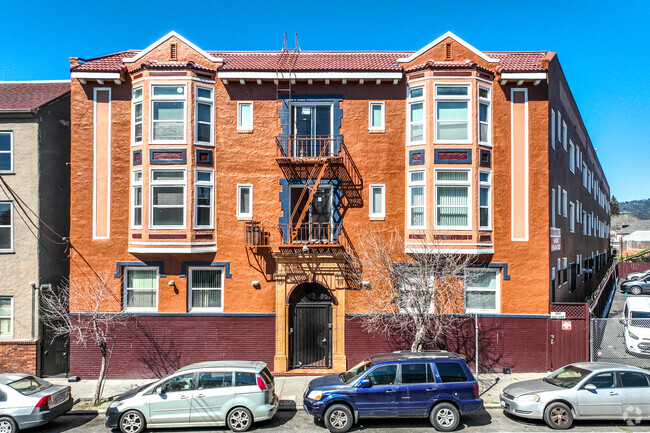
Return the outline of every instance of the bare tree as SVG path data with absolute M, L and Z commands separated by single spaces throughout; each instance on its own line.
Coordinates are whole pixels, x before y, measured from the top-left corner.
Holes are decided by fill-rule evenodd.
M 57 288 L 42 292 L 40 312 L 40 316 L 44 324 L 52 330 L 52 338 L 61 337 L 69 338 L 70 342 L 85 346 L 90 343 L 96 345 L 101 355 L 101 364 L 97 383 L 94 394 L 93 404 L 99 404 L 108 370 L 112 347 L 109 347 L 115 328 L 126 324 L 127 316 L 113 311 L 119 311 L 120 301 L 115 294 L 119 292 L 119 279 L 102 278 L 98 276 L 94 279 L 90 279 L 87 284 L 80 286 L 67 281 Z M 107 281 L 117 281 L 116 287 L 108 287 Z M 70 311 L 84 313 L 77 315 L 71 316 Z M 71 298 L 71 285 L 73 294 Z
M 471 275 L 465 272 L 476 259 L 475 255 L 451 251 L 439 239 L 443 237 L 430 232 L 415 244 L 409 243 L 408 249 L 404 239 L 397 230 L 383 234 L 367 229 L 362 238 L 363 249 L 358 252 L 363 268 L 362 274 L 357 276 L 357 283 L 368 290 L 356 294 L 351 302 L 361 314 L 362 327 L 365 331 L 382 333 L 392 340 L 400 338 L 411 342 L 411 350 L 420 351 L 426 346 L 439 346 L 445 338 L 455 332 L 455 326 L 463 319 L 457 315 L 464 314 L 464 284 Z

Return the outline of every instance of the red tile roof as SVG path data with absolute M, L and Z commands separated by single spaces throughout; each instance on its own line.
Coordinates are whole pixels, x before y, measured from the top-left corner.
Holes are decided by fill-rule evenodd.
M 485 67 L 483 67 L 472 61 L 468 60 L 464 62 L 448 61 L 438 61 L 430 60 L 423 64 L 412 66 L 404 72 L 412 72 L 420 70 L 429 68 L 436 69 L 478 69 L 487 72 L 493 72 Z
M 398 72 L 403 69 L 396 61 L 401 58 L 409 57 L 414 52 L 313 52 L 303 51 L 297 56 L 292 71 L 360 71 Z M 275 71 L 281 57 L 281 52 L 228 52 L 208 51 L 211 55 L 224 59 L 225 63 L 219 70 L 224 71 Z M 533 72 L 546 70 L 540 64 L 540 60 L 546 56 L 547 51 L 540 52 L 484 52 L 488 56 L 500 59 L 500 70 L 507 72 Z M 140 51 L 125 51 L 87 60 L 84 64 L 73 67 L 70 71 L 81 72 L 118 72 L 123 64 L 122 59 L 136 56 Z M 283 60 L 281 69 L 287 70 L 290 63 L 293 59 L 289 56 Z
M 33 110 L 61 96 L 70 91 L 70 82 L 0 82 L 0 110 Z

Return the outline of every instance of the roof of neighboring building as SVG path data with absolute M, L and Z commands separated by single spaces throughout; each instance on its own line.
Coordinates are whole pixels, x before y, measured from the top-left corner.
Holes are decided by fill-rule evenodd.
M 16 82 L 0 82 L 0 110 L 4 111 L 19 110 L 33 110 L 61 96 L 70 91 L 70 82 L 68 81 Z
M 372 71 L 395 72 L 402 71 L 402 66 L 397 63 L 398 59 L 408 57 L 413 51 L 393 52 L 317 52 L 301 51 L 296 57 L 294 65 L 291 56 L 282 57 L 282 52 L 278 51 L 258 52 L 230 52 L 208 51 L 209 54 L 223 59 L 225 64 L 218 69 L 224 71 L 276 71 L 281 64 L 280 70 L 307 71 Z M 499 67 L 502 72 L 528 72 L 545 71 L 540 62 L 548 54 L 547 50 L 538 52 L 485 52 L 488 56 L 500 59 Z M 134 57 L 141 51 L 124 51 L 87 60 L 83 63 L 71 68 L 74 72 L 115 72 L 120 70 L 123 64 L 122 59 Z
M 624 241 L 650 242 L 650 231 L 646 230 L 637 230 L 628 235 L 624 236 Z
M 638 231 L 650 231 L 650 220 L 637 220 L 632 222 L 628 225 L 624 225 L 618 232 L 622 234 L 632 233 Z

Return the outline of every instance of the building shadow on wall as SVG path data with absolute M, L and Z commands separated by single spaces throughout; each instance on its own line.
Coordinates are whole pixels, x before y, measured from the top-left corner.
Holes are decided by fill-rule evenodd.
M 133 326 L 132 333 L 136 338 L 140 346 L 138 352 L 137 360 L 141 363 L 159 379 L 177 370 L 181 367 L 181 353 L 180 349 L 176 347 L 173 336 L 168 336 L 155 331 L 143 323 L 139 322 L 137 317 L 133 317 L 129 326 Z

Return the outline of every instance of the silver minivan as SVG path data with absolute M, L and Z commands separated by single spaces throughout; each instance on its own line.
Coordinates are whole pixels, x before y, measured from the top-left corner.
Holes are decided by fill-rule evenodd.
M 113 401 L 106 413 L 106 427 L 119 429 L 124 433 L 140 433 L 146 428 L 167 428 L 221 426 L 227 425 L 232 431 L 241 432 L 248 430 L 254 422 L 272 419 L 278 408 L 278 398 L 274 391 L 274 380 L 265 363 L 257 361 L 208 361 L 189 365 L 158 381 L 133 390 L 120 396 Z

